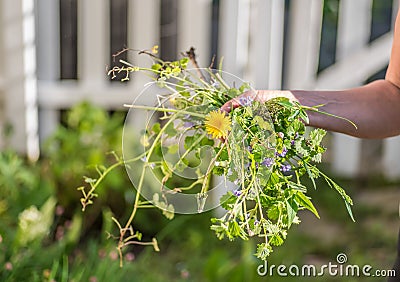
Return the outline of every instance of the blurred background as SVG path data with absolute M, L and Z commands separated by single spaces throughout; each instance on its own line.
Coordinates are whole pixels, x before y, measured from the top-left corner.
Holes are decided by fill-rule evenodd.
M 209 228 L 212 212 L 196 215 L 177 215 L 173 221 L 166 220 L 158 211 L 146 210 L 139 213 L 134 227 L 142 231 L 145 238 L 158 237 L 161 253 L 145 248 L 131 248 L 125 254 L 125 267 L 119 268 L 115 242 L 107 237 L 107 232 L 116 232 L 110 216 L 125 219 L 135 193 L 123 169 L 113 172 L 100 187 L 99 198 L 85 213 L 81 213 L 80 192 L 75 189 L 83 183 L 82 176 L 91 174 L 95 164 L 112 164 L 113 158 L 106 153 L 113 150 L 121 153 L 121 135 L 126 112 L 122 105 L 133 101 L 147 80 L 137 75 L 124 84 L 107 76 L 107 67 L 113 65 L 113 55 L 124 48 L 147 49 L 159 44 L 161 59 L 176 60 L 192 46 L 196 48 L 199 64 L 204 67 L 216 66 L 223 57 L 223 69 L 248 81 L 256 89 L 339 89 L 353 87 L 384 77 L 390 55 L 393 26 L 398 7 L 398 0 L 95 0 L 0 0 L 0 106 L 0 281 L 256 281 L 267 279 L 258 276 L 256 270 L 259 263 L 253 256 L 256 242 L 219 242 Z M 317 220 L 307 213 L 302 214 L 302 225 L 293 227 L 286 243 L 274 252 L 269 263 L 313 263 L 317 265 L 335 261 L 336 254 L 346 252 L 350 263 L 369 264 L 375 268 L 390 269 L 394 259 L 398 225 L 400 190 L 400 136 L 383 140 L 362 140 L 331 133 L 326 140 L 328 151 L 323 164 L 327 173 L 336 177 L 354 199 L 357 223 L 352 223 L 336 194 L 322 184 L 317 191 L 310 191 L 323 219 Z M 129 52 L 120 57 L 136 64 L 149 63 Z M 365 281 L 365 279 L 342 277 L 332 281 Z M 268 277 L 269 281 L 289 281 L 289 278 Z M 331 281 L 324 276 L 320 281 Z

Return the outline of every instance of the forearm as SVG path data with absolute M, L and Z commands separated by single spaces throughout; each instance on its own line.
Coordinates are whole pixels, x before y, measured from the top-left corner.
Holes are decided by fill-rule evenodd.
M 319 110 L 332 114 L 349 119 L 357 125 L 357 128 L 345 120 L 340 119 L 314 112 L 309 112 L 310 125 L 313 126 L 362 138 L 383 138 L 398 135 L 400 134 L 400 90 L 390 82 L 386 80 L 379 80 L 364 86 L 347 90 L 335 91 L 270 91 L 268 95 L 272 98 L 274 96 L 283 96 L 297 101 L 306 106 L 324 105 Z M 258 93 L 263 96 L 263 90 Z M 265 96 L 269 91 L 264 91 Z

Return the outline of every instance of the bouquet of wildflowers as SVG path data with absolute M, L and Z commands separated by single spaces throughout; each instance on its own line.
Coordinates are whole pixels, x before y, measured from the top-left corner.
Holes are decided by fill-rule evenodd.
M 148 68 L 137 66 L 122 60 L 120 66 L 114 66 L 108 73 L 114 78 L 118 72 L 125 74 L 123 81 L 128 79 L 133 72 L 147 73 L 154 81 L 146 86 L 147 92 L 140 96 L 148 98 L 149 87 L 155 91 L 150 94 L 157 97 L 157 105 L 146 105 L 138 99 L 132 105 L 126 105 L 132 111 L 143 111 L 144 125 L 141 131 L 140 141 L 142 150 L 138 155 L 136 150 L 132 150 L 132 143 L 124 138 L 124 158 L 116 155 L 117 163 L 109 168 L 98 168 L 99 179 L 86 179 L 90 186 L 88 190 L 81 186 L 83 210 L 96 196 L 95 190 L 108 172 L 118 166 L 124 165 L 137 191 L 130 219 L 123 225 L 114 220 L 119 225 L 118 248 L 121 255 L 123 246 L 131 244 L 150 244 L 158 251 L 157 241 L 141 242 L 141 234 L 131 226 L 138 208 L 159 207 L 166 217 L 172 219 L 175 212 L 190 213 L 206 211 L 219 205 L 225 210 L 221 217 L 213 218 L 211 228 L 220 239 L 227 238 L 232 241 L 236 238 L 247 240 L 251 237 L 263 237 L 263 242 L 258 245 L 256 256 L 264 261 L 274 248 L 283 243 L 291 226 L 299 223 L 298 211 L 307 209 L 319 217 L 318 213 L 307 193 L 308 188 L 303 183 L 303 177 L 308 177 L 316 188 L 315 179 L 321 178 L 342 197 L 350 216 L 354 220 L 351 211 L 352 200 L 339 185 L 321 171 L 316 164 L 320 163 L 325 149 L 321 143 L 326 132 L 321 129 L 314 129 L 306 135 L 305 125 L 308 121 L 307 111 L 320 112 L 318 107 L 307 107 L 284 98 L 276 98 L 262 104 L 250 96 L 238 96 L 245 91 L 251 91 L 250 85 L 222 71 L 209 68 L 202 69 L 198 67 L 193 47 L 182 59 L 175 61 L 163 61 L 156 56 L 157 49 L 139 52 L 153 59 L 152 66 Z M 241 106 L 228 113 L 219 111 L 221 106 L 231 99 L 239 99 Z M 189 62 L 195 67 L 188 69 Z M 150 177 L 157 181 L 148 181 Z

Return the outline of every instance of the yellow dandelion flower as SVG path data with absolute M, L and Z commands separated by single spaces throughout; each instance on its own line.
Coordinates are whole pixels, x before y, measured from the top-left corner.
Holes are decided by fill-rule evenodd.
M 228 134 L 231 129 L 231 121 L 228 115 L 227 117 L 224 112 L 218 111 L 212 111 L 206 116 L 205 120 L 205 124 L 206 132 L 211 135 L 212 135 L 213 138 L 223 138 L 227 137 Z

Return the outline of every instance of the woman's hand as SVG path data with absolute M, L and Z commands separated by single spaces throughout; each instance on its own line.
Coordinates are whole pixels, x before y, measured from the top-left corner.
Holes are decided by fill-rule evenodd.
M 290 91 L 270 90 L 250 90 L 243 93 L 237 97 L 232 99 L 224 104 L 221 108 L 221 111 L 227 112 L 227 113 L 236 108 L 240 106 L 245 106 L 250 104 L 254 101 L 265 102 L 271 99 L 279 97 L 285 97 L 292 101 L 299 101 L 295 97 Z

